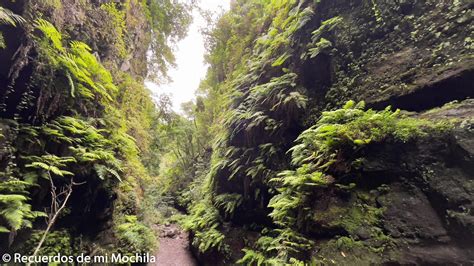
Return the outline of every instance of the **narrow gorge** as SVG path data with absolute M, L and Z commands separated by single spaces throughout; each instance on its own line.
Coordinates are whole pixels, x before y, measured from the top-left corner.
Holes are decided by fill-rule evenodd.
M 65 256 L 122 254 L 126 255 L 145 254 L 156 255 L 156 265 L 472 265 L 474 261 L 474 5 L 473 1 L 361 0 L 231 0 L 229 9 L 216 14 L 202 7 L 202 1 L 155 0 L 5 0 L 0 3 L 0 258 L 6 254 Z M 207 72 L 195 92 L 195 98 L 176 111 L 169 95 L 152 93 L 144 83 L 152 81 L 160 86 L 170 81 L 170 71 L 176 67 L 176 44 L 186 36 L 197 13 L 210 25 L 199 30 L 205 40 Z

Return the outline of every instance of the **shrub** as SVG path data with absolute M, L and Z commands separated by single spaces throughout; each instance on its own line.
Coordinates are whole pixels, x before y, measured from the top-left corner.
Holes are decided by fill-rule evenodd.
M 157 241 L 154 232 L 148 227 L 138 221 L 137 216 L 131 215 L 125 215 L 122 222 L 116 225 L 116 231 L 117 237 L 119 241 L 119 248 L 122 253 L 131 254 L 154 251 Z

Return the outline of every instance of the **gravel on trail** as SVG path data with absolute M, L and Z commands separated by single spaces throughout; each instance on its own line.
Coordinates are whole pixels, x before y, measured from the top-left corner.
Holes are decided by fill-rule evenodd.
M 164 226 L 160 227 L 159 247 L 157 252 L 155 252 L 156 262 L 149 265 L 166 266 L 197 266 L 198 264 L 192 254 L 189 247 L 189 240 L 187 232 L 181 230 L 177 225 L 171 224 L 172 225 Z

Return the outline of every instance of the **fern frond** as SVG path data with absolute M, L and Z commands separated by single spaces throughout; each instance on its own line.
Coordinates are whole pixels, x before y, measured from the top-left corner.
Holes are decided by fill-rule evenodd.
M 24 24 L 26 21 L 23 17 L 14 13 L 10 10 L 6 8 L 2 7 L 0 7 L 0 24 L 6 24 L 10 25 L 15 26 L 18 24 Z
M 52 24 L 46 20 L 42 19 L 37 19 L 35 22 L 35 27 L 41 31 L 51 42 L 55 48 L 61 51 L 65 51 L 62 43 L 62 36 L 60 32 L 55 28 L 53 24 Z

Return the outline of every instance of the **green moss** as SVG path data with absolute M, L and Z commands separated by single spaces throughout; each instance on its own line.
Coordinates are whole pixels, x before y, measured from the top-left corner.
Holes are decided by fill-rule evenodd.
M 322 241 L 318 247 L 319 251 L 315 255 L 316 265 L 377 265 L 381 264 L 381 258 L 380 254 L 374 252 L 364 244 L 364 242 L 356 240 L 351 237 L 342 236 L 336 239 L 332 239 L 328 241 Z
M 364 246 L 362 242 L 361 241 L 357 241 L 350 237 L 346 237 L 344 236 L 335 240 L 335 246 L 340 250 L 351 250 L 355 248 L 363 247 Z
M 385 251 L 386 248 L 393 247 L 396 242 L 395 241 L 391 236 L 385 234 L 382 229 L 381 229 L 377 227 L 373 227 L 371 230 L 371 238 L 366 245 L 370 249 L 374 252 L 380 253 L 384 251 Z
M 379 225 L 384 209 L 382 208 L 378 208 L 356 201 L 344 206 L 331 205 L 326 211 L 317 211 L 314 215 L 313 220 L 324 227 L 336 229 L 337 228 L 342 228 L 350 234 L 356 236 L 358 229 L 362 228 L 366 230 L 372 231 L 373 227 Z
M 49 8 L 54 9 L 58 9 L 62 8 L 62 4 L 61 0 L 42 0 L 41 3 L 45 5 Z
M 106 12 L 110 19 L 109 23 L 110 23 L 111 28 L 110 32 L 114 32 L 115 41 L 114 45 L 117 53 L 120 58 L 124 58 L 128 55 L 125 40 L 125 36 L 127 28 L 125 18 L 125 11 L 119 9 L 116 3 L 107 3 L 101 5 L 101 9 Z

